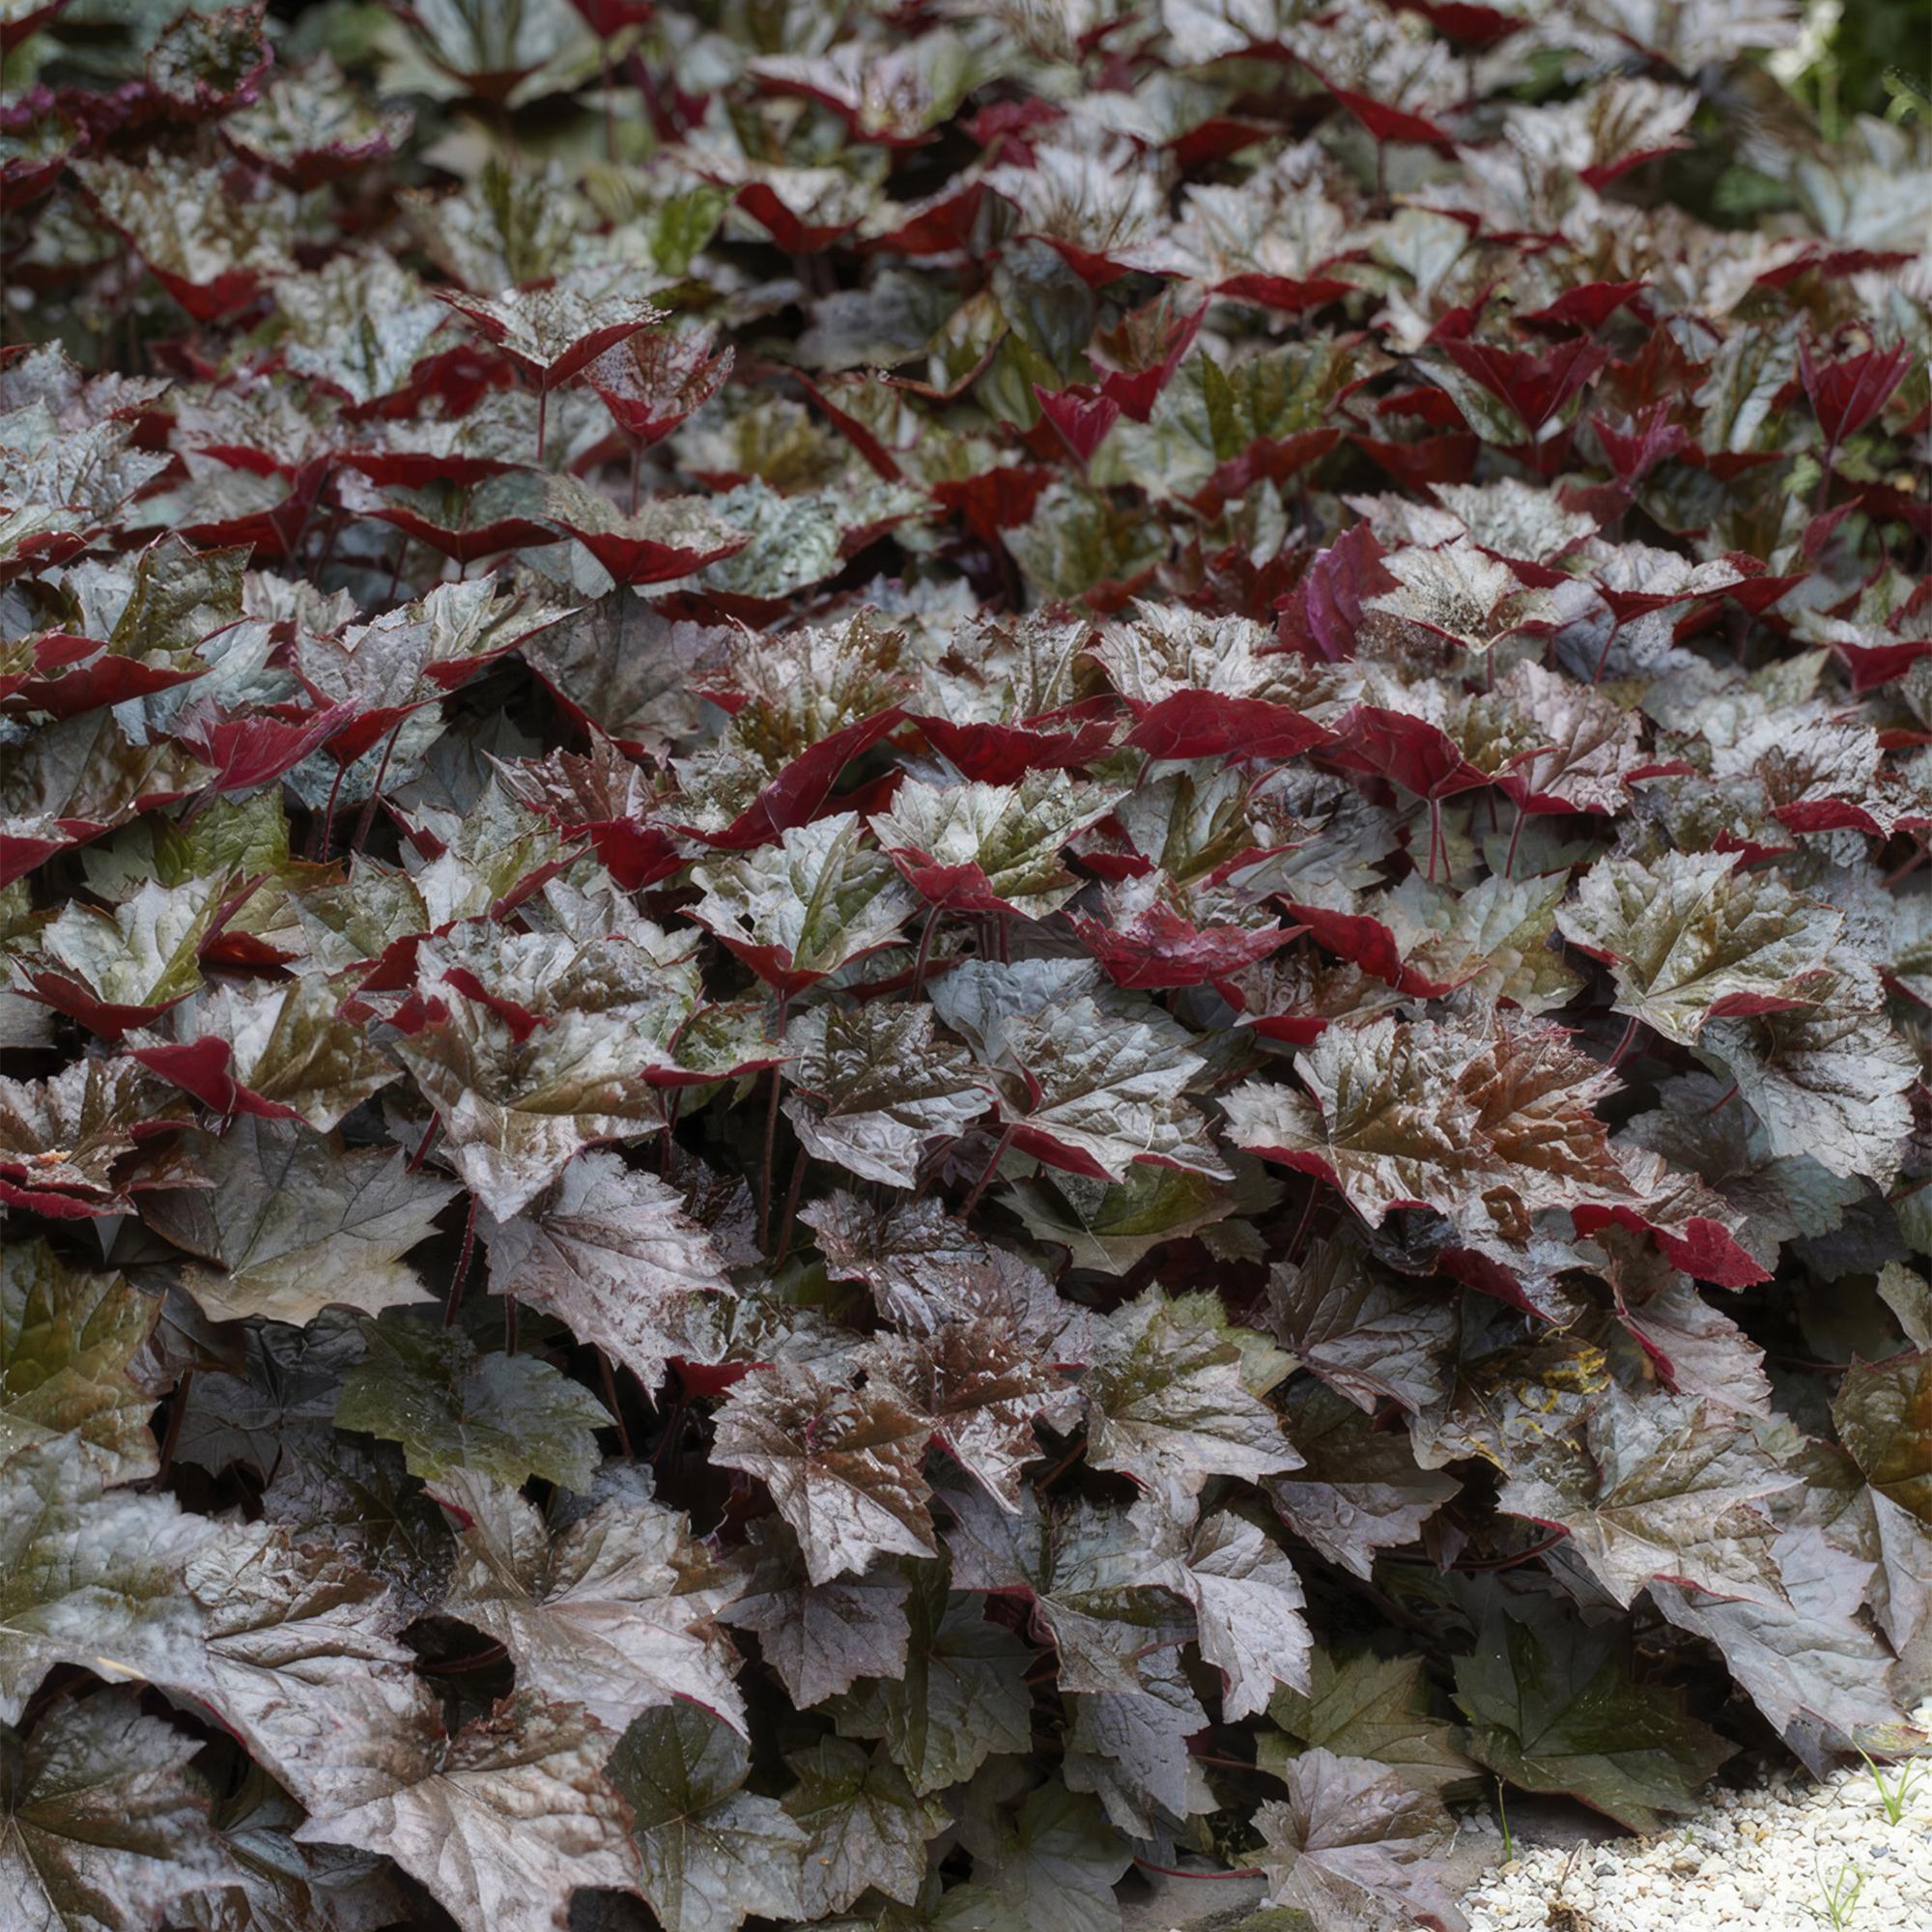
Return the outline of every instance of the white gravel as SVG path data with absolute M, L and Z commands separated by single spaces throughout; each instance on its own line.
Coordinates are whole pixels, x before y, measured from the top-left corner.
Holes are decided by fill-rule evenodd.
M 1782 1770 L 1755 1790 L 1719 1792 L 1694 1820 L 1657 1837 L 1528 1850 L 1494 1871 L 1463 1900 L 1473 1932 L 1713 1932 L 1731 1927 L 1761 1932 L 1932 1932 L 1932 1758 L 1920 1762 L 1898 1823 L 1891 1823 L 1871 1776 L 1861 1764 L 1817 1782 Z M 1905 1767 L 1883 1767 L 1888 1783 L 1897 1780 Z

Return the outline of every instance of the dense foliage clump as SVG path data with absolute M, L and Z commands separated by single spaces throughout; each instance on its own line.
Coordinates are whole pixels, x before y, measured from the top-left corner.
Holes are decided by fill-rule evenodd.
M 1932 141 L 1913 76 L 1846 100 L 1784 0 L 1568 0 L 1535 7 L 1283 0 L 440 0 L 286 11 L 4 0 L 0 509 L 0 1921 L 74 1932 L 729 1932 L 739 1924 L 1108 1932 L 1132 1865 L 1262 1870 L 1271 1931 L 1461 1924 L 1433 1858 L 1456 1805 L 1498 1787 L 1572 1795 L 1637 1830 L 1682 1810 L 1737 1748 L 1895 1751 L 1932 1681 L 1932 595 L 1925 588 Z

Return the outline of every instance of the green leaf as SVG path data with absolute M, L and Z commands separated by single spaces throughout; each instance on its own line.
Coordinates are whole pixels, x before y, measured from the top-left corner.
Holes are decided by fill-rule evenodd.
M 128 1373 L 155 1324 L 159 1304 L 120 1277 L 71 1270 L 43 1240 L 12 1238 L 0 1242 L 0 1463 L 23 1447 L 49 1443 L 73 1432 L 80 1446 L 101 1459 L 110 1481 L 132 1481 L 155 1473 L 156 1450 L 148 1424 L 155 1399 Z
M 589 1491 L 599 1463 L 594 1431 L 611 1423 L 603 1405 L 547 1362 L 528 1354 L 481 1353 L 467 1335 L 411 1321 L 365 1323 L 366 1354 L 345 1379 L 335 1414 L 335 1425 L 401 1443 L 411 1473 L 432 1483 L 455 1471 L 469 1471 L 516 1488 L 533 1474 L 576 1492 Z
M 1326 1646 L 1314 1646 L 1307 1691 L 1279 1688 L 1269 1701 L 1266 1715 L 1282 1735 L 1264 1732 L 1258 1740 L 1257 1758 L 1262 1767 L 1279 1775 L 1290 1755 L 1315 1747 L 1339 1756 L 1373 1760 L 1390 1768 L 1417 1789 L 1440 1794 L 1471 1776 L 1469 1762 L 1456 1745 L 1451 1725 L 1432 1713 L 1430 1670 L 1420 1656 L 1378 1657 L 1366 1651 L 1339 1660 Z
M 1028 1932 L 1048 1925 L 1070 1932 L 1118 1932 L 1122 1918 L 1111 1889 L 1130 1863 L 1130 1856 L 1091 1797 L 1072 1793 L 1056 1780 L 1032 1791 L 1012 1815 L 971 1821 L 961 1837 L 975 1860 L 972 1879 L 948 1890 L 934 1922 L 946 1932 Z
M 899 1770 L 879 1753 L 868 1755 L 855 1744 L 834 1737 L 787 1757 L 787 1764 L 800 1780 L 783 1798 L 784 1809 L 807 1835 L 802 1861 L 801 1908 L 812 1918 L 845 1909 L 870 1889 L 908 1905 L 917 1900 L 927 1865 L 926 1842 L 944 1829 L 949 1813 L 934 1799 L 917 1797 Z
M 1529 1621 L 1492 1612 L 1471 1654 L 1456 1661 L 1456 1699 L 1471 1722 L 1467 1748 L 1477 1760 L 1520 1789 L 1573 1796 L 1637 1833 L 1659 1832 L 1664 1814 L 1693 1810 L 1699 1787 L 1733 1754 L 1734 1748 L 1686 1712 L 1681 1695 L 1634 1680 L 1627 1654 L 1613 1635 L 1590 1631 L 1573 1618 L 1553 1614 Z
M 833 1704 L 832 1713 L 841 1736 L 879 1739 L 922 1797 L 968 1777 L 993 1754 L 1030 1750 L 1032 1695 L 1023 1679 L 1035 1654 L 1007 1629 L 986 1619 L 977 1597 L 948 1592 L 940 1566 L 922 1566 L 907 1608 L 912 1632 L 899 1674 L 875 1676 Z
M 800 1863 L 809 1836 L 777 1802 L 743 1790 L 751 1764 L 743 1738 L 700 1709 L 682 1704 L 644 1713 L 628 1728 L 610 1765 L 611 1779 L 632 1807 L 642 1874 L 638 1884 L 667 1932 L 730 1932 L 752 1914 L 777 1917 L 801 1911 Z

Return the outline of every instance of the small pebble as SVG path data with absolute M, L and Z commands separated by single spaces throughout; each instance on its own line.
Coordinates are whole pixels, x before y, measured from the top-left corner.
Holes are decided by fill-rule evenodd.
M 1845 1932 L 1932 1932 L 1932 1770 L 1916 1778 L 1897 1825 L 1887 1820 L 1869 1773 L 1859 1764 L 1813 1783 L 1782 1767 L 1756 1789 L 1718 1793 L 1697 1820 L 1653 1838 L 1606 1841 L 1579 1859 L 1572 1847 L 1517 1845 L 1518 1858 L 1492 1871 L 1462 1900 L 1472 1932 L 1540 1932 L 1552 1923 L 1601 1932 L 1813 1932 L 1833 1924 L 1828 1898 L 1859 1880 L 1857 1898 L 1844 1918 Z M 1918 1714 L 1920 1727 L 1932 1730 L 1932 1704 Z

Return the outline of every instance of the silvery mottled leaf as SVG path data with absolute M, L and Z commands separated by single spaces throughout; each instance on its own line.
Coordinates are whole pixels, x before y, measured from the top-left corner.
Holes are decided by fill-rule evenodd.
M 927 1416 L 935 1442 L 998 1503 L 1016 1508 L 1020 1494 L 1022 1466 L 1040 1453 L 1035 1430 L 1036 1417 L 1068 1423 L 1078 1404 L 1072 1389 L 1048 1366 L 1040 1362 L 1010 1321 L 986 1317 L 948 1323 L 928 1337 L 880 1339 L 861 1354 L 869 1379 L 895 1391 L 910 1411 Z
M 155 1398 L 130 1372 L 154 1326 L 160 1304 L 130 1286 L 122 1276 L 70 1269 L 43 1240 L 12 1237 L 0 1242 L 0 1463 L 20 1448 L 51 1443 L 72 1433 L 119 1481 L 131 1481 L 155 1473 L 156 1448 L 148 1425 Z
M 611 347 L 664 319 L 664 312 L 639 295 L 591 295 L 566 284 L 540 289 L 512 289 L 494 298 L 440 289 L 434 293 L 546 389 L 567 381 Z
M 1448 1815 L 1435 1797 L 1418 1791 L 1385 1766 L 1314 1747 L 1288 1761 L 1283 1770 L 1290 1798 L 1262 1804 L 1254 1821 L 1264 1841 L 1256 1859 L 1269 1879 L 1269 1900 L 1307 1912 L 1320 1932 L 1356 1932 L 1356 1928 L 1421 1922 L 1444 1932 L 1464 1932 L 1467 1922 L 1450 1900 L 1433 1854 L 1451 1834 Z
M 1274 1412 L 1245 1385 L 1243 1349 L 1231 1335 L 1217 1305 L 1209 1312 L 1201 1296 L 1171 1301 L 1154 1289 L 1116 1311 L 1096 1336 L 1093 1361 L 1083 1384 L 1088 1406 L 1088 1458 L 1096 1467 L 1120 1470 L 1157 1494 L 1174 1499 L 1192 1499 L 1212 1476 L 1231 1475 L 1253 1481 L 1301 1465 Z
M 554 1313 L 579 1338 L 602 1349 L 653 1392 L 663 1380 L 666 1361 L 681 1350 L 680 1313 L 695 1296 L 733 1293 L 709 1231 L 686 1215 L 681 1198 L 659 1178 L 629 1167 L 610 1151 L 592 1151 L 571 1161 L 551 1195 L 525 1213 L 485 1228 L 492 1291 Z
M 1182 1528 L 1151 1499 L 1132 1510 L 1075 1501 L 1061 1506 L 1024 1492 L 1016 1509 L 1002 1509 L 980 1495 L 956 1497 L 948 1544 L 952 1558 L 952 1580 L 958 1588 L 1025 1594 L 1040 1630 L 1051 1638 L 1059 1657 L 1058 1680 L 1065 1690 L 1095 1693 L 1131 1690 L 1139 1687 L 1141 1654 L 1190 1634 L 1192 1626 L 1181 1569 Z
M 220 1114 L 245 1113 L 263 1119 L 297 1119 L 325 1134 L 353 1109 L 400 1076 L 396 1065 L 368 1041 L 362 1026 L 341 1016 L 339 998 L 316 976 L 280 984 L 223 984 L 191 994 L 152 1028 L 142 1028 L 128 1037 L 131 1056 Z
M 894 1674 L 872 1676 L 836 1702 L 831 1711 L 840 1736 L 880 1740 L 919 1795 L 925 1796 L 969 1777 L 993 1754 L 1029 1750 L 1031 1694 L 1023 1679 L 1035 1654 L 1006 1628 L 985 1618 L 979 1598 L 948 1592 L 938 1565 L 921 1569 L 907 1605 L 911 1633 L 902 1661 L 881 1656 Z
M 210 1794 L 187 1768 L 198 1744 L 153 1716 L 144 1716 L 134 1691 L 111 1689 L 82 1700 L 54 1704 L 24 1739 L 0 1729 L 0 1788 L 4 1788 L 5 1832 L 0 1832 L 0 1910 L 18 1932 L 127 1932 L 159 1923 L 183 1895 L 229 1881 L 235 1874 L 222 1840 L 209 1828 Z
M 809 1836 L 777 1802 L 743 1790 L 750 1767 L 747 1746 L 736 1732 L 695 1706 L 680 1704 L 645 1713 L 631 1724 L 610 1764 L 610 1779 L 631 1806 L 642 1875 L 636 1881 L 667 1932 L 731 1932 L 749 1915 L 781 1917 L 802 1910 L 800 1865 Z
M 853 1390 L 803 1368 L 755 1371 L 738 1382 L 717 1419 L 712 1460 L 760 1478 L 797 1536 L 814 1585 L 867 1567 L 876 1554 L 931 1555 L 934 1546 L 926 1503 L 929 1492 L 920 1468 L 933 1422 L 882 1386 Z
M 1054 772 L 1027 774 L 1011 786 L 974 782 L 941 788 L 909 779 L 895 793 L 890 810 L 871 818 L 870 828 L 879 844 L 895 858 L 903 874 L 930 904 L 979 912 L 1002 907 L 1037 921 L 1063 907 L 1078 885 L 1058 855 L 1062 847 L 1112 809 L 1120 794 Z
M 1303 1618 L 1304 1599 L 1299 1577 L 1288 1556 L 1247 1520 L 1225 1511 L 1205 1520 L 1195 1530 L 1184 1560 L 1181 1589 L 1195 1604 L 1199 1622 L 1198 1638 L 1203 1658 L 1221 1671 L 1225 1686 L 1222 1706 L 1224 1719 L 1233 1720 L 1264 1710 L 1277 1683 L 1306 1691 L 1309 1687 L 1310 1634 Z
M 229 1882 L 181 1901 L 175 1909 L 180 1924 L 193 1932 L 378 1932 L 410 1909 L 404 1884 L 391 1866 L 377 1855 L 338 1845 L 298 1846 L 291 1833 L 303 1822 L 304 1812 L 266 1775 L 251 1767 L 240 1786 L 216 1802 L 211 1819 L 235 1867 Z
M 297 1834 L 298 1842 L 349 1842 L 387 1854 L 428 1889 L 466 1932 L 562 1932 L 572 1894 L 580 1886 L 630 1889 L 640 1882 L 627 1802 L 604 1770 L 618 1740 L 578 1709 L 522 1690 L 452 1736 L 425 1729 L 403 1741 L 377 1792 L 353 1808 L 311 1819 Z
M 1889 1024 L 1879 975 L 1863 960 L 1805 975 L 1792 983 L 1793 1004 L 1788 1009 L 1710 1023 L 1700 1037 L 1700 1046 L 1730 1072 L 1742 1096 L 1762 1122 L 1771 1151 L 1778 1156 L 1808 1156 L 1835 1175 L 1866 1177 L 1886 1190 L 1897 1176 L 1911 1121 L 1910 1091 L 1920 1075 L 1919 1057 Z
M 1779 1590 L 1770 1553 L 1775 1526 L 1756 1505 L 1797 1481 L 1759 1441 L 1747 1419 L 1702 1398 L 1653 1393 L 1638 1401 L 1612 1384 L 1584 1417 L 1577 1443 L 1555 1436 L 1547 1451 L 1514 1469 L 1498 1499 L 1503 1509 L 1541 1523 L 1566 1528 L 1591 1573 L 1619 1603 L 1627 1605 L 1658 1575 L 1758 1599 L 1776 1598 Z
M 781 844 L 697 864 L 691 875 L 705 895 L 693 914 L 781 992 L 798 991 L 893 940 L 912 908 L 912 899 L 886 855 L 863 845 L 864 828 L 857 814 L 846 812 L 784 833 Z
M 334 1138 L 315 1134 L 302 1125 L 241 1117 L 224 1137 L 198 1137 L 193 1171 L 213 1184 L 150 1193 L 142 1201 L 145 1220 L 198 1260 L 184 1269 L 184 1283 L 209 1312 L 230 1320 L 255 1314 L 299 1324 L 336 1303 L 372 1311 L 420 1300 L 428 1291 L 400 1257 L 434 1232 L 434 1217 L 456 1192 L 447 1182 L 409 1170 L 406 1155 L 373 1149 L 344 1150 Z
M 1460 1492 L 1457 1480 L 1439 1470 L 1421 1467 L 1405 1430 L 1375 1431 L 1354 1406 L 1331 1388 L 1299 1382 L 1290 1391 L 1289 1429 L 1298 1455 L 1293 1475 L 1269 1477 L 1262 1486 L 1285 1523 L 1332 1562 L 1365 1579 L 1371 1576 L 1378 1551 L 1415 1541 L 1431 1517 Z
M 681 1698 L 699 1704 L 743 1729 L 745 1707 L 731 1677 L 736 1657 L 712 1621 L 728 1594 L 690 1537 L 689 1520 L 650 1499 L 648 1480 L 611 1478 L 586 1511 L 552 1527 L 516 1491 L 490 1477 L 456 1468 L 437 1479 L 436 1493 L 457 1518 L 455 1571 L 441 1608 L 505 1645 L 523 1682 L 557 1701 L 581 1705 L 615 1731 L 642 1712 Z
M 855 1009 L 817 1007 L 787 1026 L 785 1048 L 795 1056 L 785 1072 L 796 1093 L 784 1108 L 807 1151 L 867 1179 L 900 1187 L 914 1186 L 923 1150 L 931 1139 L 955 1137 L 990 1104 L 990 1095 L 963 1050 L 934 1037 L 934 1015 L 928 1006 L 871 1002 Z
M 1850 1556 L 1815 1526 L 1784 1531 L 1774 1551 L 1781 1589 L 1770 1600 L 1703 1589 L 1693 1582 L 1660 1578 L 1651 1585 L 1652 1602 L 1672 1624 L 1713 1643 L 1759 1711 L 1816 1770 L 1831 1753 L 1862 1742 L 1879 1747 L 1903 1719 L 1892 1682 L 1893 1659 L 1889 1646 L 1867 1627 L 1858 1608 L 1873 1573 L 1868 1562 Z
M 1185 1669 L 1175 1651 L 1161 1651 L 1143 1662 L 1139 1688 L 1068 1695 L 1070 1720 L 1061 1774 L 1070 1791 L 1094 1793 L 1116 1830 L 1139 1838 L 1155 1838 L 1193 1814 L 1213 1809 L 1214 1798 L 1204 1773 L 1190 1758 L 1185 1741 L 1209 1727 L 1209 1718 L 1189 1685 Z
M 1438 1356 L 1455 1332 L 1454 1305 L 1437 1294 L 1412 1288 L 1378 1265 L 1357 1246 L 1339 1240 L 1312 1243 L 1299 1263 L 1278 1263 L 1269 1278 L 1267 1326 L 1276 1339 L 1319 1378 L 1369 1413 L 1386 1398 L 1414 1412 L 1444 1391 L 1444 1371 Z
M 1619 992 L 1618 1010 L 1632 1014 L 1678 1044 L 1691 1044 L 1708 1019 L 1761 1010 L 1791 995 L 1789 982 L 1820 966 L 1841 932 L 1842 917 L 1826 905 L 1801 896 L 1773 875 L 1743 872 L 1722 853 L 1670 853 L 1652 866 L 1637 860 L 1605 859 L 1585 873 L 1576 898 L 1559 912 L 1557 922 L 1568 940 L 1611 964 Z
M 910 1588 L 895 1560 L 880 1557 L 864 1573 L 814 1585 L 808 1577 L 797 1541 L 777 1518 L 750 1524 L 743 1590 L 719 1612 L 725 1623 L 757 1634 L 762 1657 L 777 1671 L 798 1706 L 810 1707 L 849 1690 L 861 1676 L 895 1676 L 904 1668 L 909 1633 L 906 1607 Z

